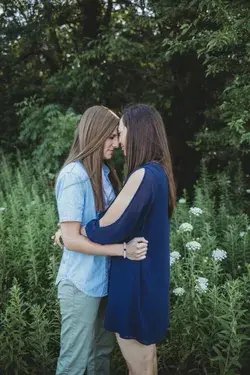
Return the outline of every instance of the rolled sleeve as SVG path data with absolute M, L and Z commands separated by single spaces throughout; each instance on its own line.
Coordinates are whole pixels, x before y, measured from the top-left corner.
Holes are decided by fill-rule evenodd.
M 83 212 L 84 211 L 85 195 L 84 181 L 77 175 L 71 172 L 72 173 L 66 173 L 65 175 L 58 179 L 56 187 L 56 194 L 57 206 L 59 217 L 59 222 L 71 222 L 73 221 L 82 222 Z

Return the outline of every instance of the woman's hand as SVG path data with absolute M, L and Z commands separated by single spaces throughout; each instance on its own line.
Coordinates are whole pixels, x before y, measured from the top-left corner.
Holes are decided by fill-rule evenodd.
M 54 242 L 54 244 L 53 242 L 54 246 L 58 245 L 59 247 L 63 249 L 64 246 L 63 245 L 62 235 L 61 228 L 59 228 L 55 234 L 55 235 L 51 237 Z M 57 225 L 60 227 L 60 224 Z
M 126 253 L 127 257 L 129 260 L 138 261 L 145 259 L 147 254 L 148 246 L 148 241 L 143 237 L 137 237 L 127 243 L 126 249 Z M 52 238 L 54 242 L 54 246 L 58 245 L 59 247 L 63 249 L 64 245 L 63 247 L 62 232 L 60 227 Z M 86 236 L 86 232 L 84 227 L 81 227 L 81 235 L 82 235 Z M 60 224 L 57 225 L 60 226 Z
M 148 241 L 143 237 L 137 237 L 127 243 L 127 247 L 126 251 L 127 257 L 129 260 L 134 260 L 139 261 L 145 259 L 146 257 L 147 252 L 148 248 Z
M 137 237 L 127 243 L 126 250 L 126 254 L 128 259 L 131 260 L 142 260 L 146 258 L 146 256 L 148 248 L 148 241 L 143 237 Z M 81 231 L 80 229 L 81 235 L 88 237 L 87 236 L 85 228 L 85 227 L 81 227 Z

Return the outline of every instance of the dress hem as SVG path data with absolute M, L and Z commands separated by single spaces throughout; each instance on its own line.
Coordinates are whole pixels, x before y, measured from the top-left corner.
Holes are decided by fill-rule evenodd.
M 167 335 L 168 327 L 165 332 L 165 333 L 158 337 L 159 338 L 148 340 L 143 340 L 139 339 L 134 336 L 123 335 L 118 332 L 114 330 L 108 329 L 106 326 L 105 328 L 106 330 L 113 333 L 118 334 L 119 334 L 120 338 L 124 339 L 125 340 L 134 340 L 142 344 L 147 346 L 156 344 L 163 340 L 166 336 Z

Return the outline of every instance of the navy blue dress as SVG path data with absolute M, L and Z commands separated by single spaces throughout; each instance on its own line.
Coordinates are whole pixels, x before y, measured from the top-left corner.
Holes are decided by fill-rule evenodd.
M 133 261 L 119 257 L 112 257 L 110 276 L 108 304 L 105 321 L 105 328 L 109 331 L 118 333 L 123 339 L 134 339 L 143 344 L 148 345 L 156 343 L 164 338 L 169 324 L 169 298 L 170 264 L 169 239 L 170 227 L 168 213 L 168 179 L 161 165 L 157 163 L 151 162 L 144 165 L 145 173 L 140 185 L 129 205 L 117 221 L 108 226 L 100 227 L 98 219 L 90 221 L 85 228 L 88 238 L 94 242 L 102 244 L 110 244 L 127 242 L 136 237 L 145 237 L 149 242 L 148 252 L 145 260 L 139 261 Z

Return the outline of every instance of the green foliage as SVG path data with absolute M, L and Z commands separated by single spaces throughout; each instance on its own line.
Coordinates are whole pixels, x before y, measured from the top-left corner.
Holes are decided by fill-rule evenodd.
M 248 37 L 250 8 L 248 3 L 243 1 L 237 1 L 233 3 L 227 0 L 217 0 L 213 1 L 185 1 L 175 5 L 165 2 L 165 6 L 158 9 L 159 13 L 165 12 L 169 17 L 162 16 L 172 30 L 164 40 L 163 45 L 166 49 L 165 58 L 169 61 L 179 55 L 183 59 L 189 60 L 191 56 L 195 56 L 197 67 L 200 63 L 204 68 L 204 73 L 206 77 L 205 88 L 209 90 L 213 89 L 212 96 L 208 107 L 204 108 L 205 116 L 205 121 L 196 136 L 196 140 L 192 144 L 198 149 L 209 151 L 208 159 L 214 159 L 213 151 L 219 151 L 218 160 L 230 159 L 229 155 L 239 156 L 249 152 L 249 101 L 250 97 L 249 84 L 249 60 L 250 54 Z
M 246 363 L 249 353 L 249 334 L 250 330 L 248 292 L 245 288 L 249 281 L 250 259 L 250 231 L 249 218 L 241 212 L 240 207 L 234 207 L 232 195 L 234 187 L 227 183 L 225 187 L 222 182 L 218 195 L 218 185 L 213 183 L 203 170 L 201 180 L 195 189 L 195 195 L 192 209 L 187 203 L 187 197 L 180 199 L 173 221 L 171 242 L 172 252 L 171 278 L 172 284 L 172 307 L 171 324 L 167 341 L 162 347 L 161 359 L 166 367 L 175 369 L 174 374 L 186 374 L 191 369 L 193 374 L 236 374 Z M 225 259 L 216 257 L 215 249 L 220 254 L 221 250 L 225 251 Z M 204 278 L 203 282 L 199 282 L 197 278 Z
M 238 373 L 243 365 L 246 369 L 249 356 L 250 313 L 250 226 L 249 217 L 242 212 L 242 206 L 235 206 L 235 194 L 245 190 L 239 171 L 229 185 L 227 175 L 211 178 L 203 167 L 200 181 L 196 184 L 192 210 L 186 193 L 179 201 L 172 223 L 171 249 L 179 253 L 180 258 L 171 261 L 171 325 L 166 339 L 158 346 L 159 362 L 160 368 L 172 375 L 184 375 L 188 373 L 214 375 L 230 375 Z M 34 164 L 20 160 L 17 168 L 12 166 L 10 162 L 3 159 L 1 163 L 0 176 L 0 302 L 1 306 L 0 323 L 0 367 L 6 375 L 19 374 L 54 374 L 59 350 L 60 320 L 59 307 L 57 302 L 55 280 L 62 251 L 52 245 L 51 237 L 55 232 L 57 219 L 54 196 L 49 181 Z M 112 358 L 112 373 L 120 375 L 125 373 L 125 364 L 117 347 Z M 220 261 L 213 258 L 213 251 L 218 248 L 226 251 L 226 258 Z M 200 244 L 200 248 L 191 250 L 186 247 L 190 240 Z M 185 231 L 180 226 L 184 223 L 192 225 L 192 230 Z M 197 283 L 197 277 L 207 278 L 207 284 Z
M 104 104 L 119 113 L 122 107 L 133 102 L 147 102 L 156 106 L 162 113 L 171 142 L 180 190 L 184 187 L 191 189 L 197 177 L 201 156 L 205 158 L 211 171 L 222 170 L 234 160 L 241 161 L 246 172 L 249 153 L 249 102 L 250 96 L 249 83 L 249 24 L 250 8 L 247 0 L 230 1 L 226 0 L 185 0 L 181 1 L 165 0 L 149 1 L 125 0 L 66 1 L 34 2 L 24 1 L 1 2 L 3 11 L 0 15 L 0 29 L 4 38 L 0 39 L 1 61 L 0 75 L 1 79 L 0 92 L 2 107 L 0 118 L 2 140 L 0 146 L 6 150 L 16 152 L 16 148 L 43 159 L 48 155 L 47 170 L 54 172 L 58 167 L 52 156 L 56 154 L 60 159 L 72 139 L 73 132 L 66 136 L 67 131 L 72 129 L 76 119 L 74 113 L 81 114 L 89 105 Z M 21 107 L 21 118 L 16 115 L 16 103 L 23 103 Z M 41 99 L 33 101 L 34 96 Z M 37 153 L 34 148 L 39 145 Z
M 204 167 L 194 190 L 192 205 L 202 210 L 202 215 L 196 216 L 189 211 L 191 200 L 185 191 L 186 203 L 179 203 L 172 224 L 172 250 L 180 252 L 181 258 L 172 265 L 172 291 L 180 286 L 186 290 L 182 296 L 172 295 L 171 327 L 167 339 L 159 347 L 160 365 L 173 375 L 199 374 L 216 375 L 234 375 L 240 371 L 241 364 L 248 369 L 249 347 L 246 337 L 249 333 L 250 290 L 249 247 L 249 189 L 247 189 L 250 139 L 249 34 L 250 5 L 247 0 L 181 0 L 169 0 L 139 1 L 135 0 L 87 1 L 15 1 L 1 1 L 0 12 L 1 50 L 0 85 L 1 112 L 0 117 L 0 147 L 10 152 L 20 149 L 22 156 L 17 167 L 3 159 L 0 172 L 0 280 L 1 332 L 0 367 L 8 375 L 24 373 L 41 374 L 54 373 L 58 350 L 60 320 L 54 283 L 61 254 L 51 244 L 50 238 L 56 227 L 56 211 L 51 189 L 55 176 L 68 152 L 79 116 L 87 107 L 96 104 L 104 104 L 119 113 L 123 106 L 135 102 L 147 102 L 156 106 L 163 115 L 173 151 L 176 175 L 181 192 L 184 186 L 190 191 L 196 182 L 201 158 L 212 174 L 208 175 Z M 113 357 L 113 370 L 123 373 L 124 363 L 117 351 Z M 208 278 L 208 288 L 205 294 L 196 289 L 196 277 Z M 220 262 L 213 261 L 212 252 L 217 248 L 227 251 L 227 258 Z M 195 252 L 186 250 L 186 242 L 195 241 L 201 243 L 201 249 Z M 185 222 L 193 225 L 193 232 L 181 233 L 178 228 Z M 115 160 L 121 171 L 122 158 L 119 153 Z
M 21 124 L 21 128 L 19 140 L 25 145 L 26 151 L 22 156 L 28 158 L 32 157 L 32 161 L 37 167 L 42 175 L 54 181 L 55 176 L 60 169 L 69 152 L 73 139 L 76 128 L 81 116 L 74 113 L 72 109 L 68 109 L 66 112 L 58 105 L 44 105 L 43 99 L 32 98 L 16 105 L 18 109 L 18 114 L 23 120 Z M 122 175 L 124 158 L 121 150 L 117 150 L 114 156 L 114 162 L 121 181 Z
M 43 175 L 31 164 L 20 160 L 19 168 L 14 171 L 10 163 L 3 159 L 1 163 L 0 192 L 0 260 L 1 264 L 0 275 L 1 330 L 0 335 L 1 346 L 0 353 L 0 368 L 4 369 L 6 374 L 47 374 L 52 373 L 55 366 L 58 348 L 60 320 L 56 298 L 55 274 L 56 274 L 61 254 L 53 246 L 51 242 L 51 235 L 55 232 L 57 219 L 54 199 L 51 188 Z
M 47 308 L 47 304 L 42 307 L 35 304 L 30 307 L 31 322 L 29 328 L 29 336 L 28 349 L 31 354 L 34 368 L 40 368 L 40 373 L 45 375 L 48 374 L 48 369 L 52 369 L 55 364 L 55 353 L 53 349 L 53 346 L 58 343 L 58 333 L 59 325 L 54 323 L 55 319 L 54 319 L 52 314 L 53 312 L 58 319 L 58 306 L 55 305 L 54 312 L 51 308 L 51 317 L 49 318 L 46 310 Z
M 32 97 L 30 100 L 26 100 L 18 105 L 19 110 L 18 113 L 23 119 L 21 125 L 20 140 L 32 154 L 34 163 L 44 170 L 44 173 L 52 173 L 58 171 L 69 150 L 72 143 L 74 134 L 77 124 L 80 119 L 80 115 L 76 115 L 70 108 L 65 113 L 59 105 L 47 105 L 43 106 L 43 101 Z
M 27 320 L 26 322 L 27 307 L 24 302 L 22 292 L 16 280 L 14 280 L 13 285 L 10 290 L 10 297 L 5 310 L 1 318 L 1 324 L 4 329 L 0 334 L 1 342 L 0 363 L 3 363 L 6 371 L 13 374 L 18 374 L 20 370 L 23 373 L 29 373 L 28 369 L 28 365 L 24 358 L 27 356 L 27 341 L 26 337 L 27 331 Z

